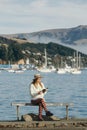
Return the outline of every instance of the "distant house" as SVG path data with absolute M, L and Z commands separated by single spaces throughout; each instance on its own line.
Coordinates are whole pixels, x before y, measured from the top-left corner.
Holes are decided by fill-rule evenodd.
M 28 50 L 24 50 L 29 54 L 30 54 L 32 53 Z
M 40 53 L 36 53 L 36 55 L 40 56 L 42 54 Z
M 17 64 L 23 64 L 24 66 L 25 62 L 24 59 L 22 59 L 18 61 Z
M 1 59 L 0 60 L 0 64 L 6 64 L 6 61 L 5 61 Z
M 26 59 L 26 64 L 29 65 L 29 58 Z

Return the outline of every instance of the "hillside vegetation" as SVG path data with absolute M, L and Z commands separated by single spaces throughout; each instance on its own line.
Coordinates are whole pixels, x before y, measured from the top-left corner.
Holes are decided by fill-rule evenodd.
M 24 62 L 28 57 L 30 61 L 30 63 L 35 64 L 40 64 L 44 62 L 44 50 L 46 47 L 47 53 L 47 55 L 50 60 L 51 63 L 55 65 L 58 65 L 58 62 L 60 62 L 62 56 L 64 60 L 67 60 L 69 56 L 73 57 L 74 56 L 74 52 L 76 52 L 75 50 L 58 44 L 54 43 L 51 42 L 47 44 L 41 43 L 36 43 L 38 44 L 34 43 L 25 42 L 23 43 L 22 41 L 22 44 L 19 44 L 19 42 L 15 41 L 14 40 L 2 37 L 0 37 L 0 60 L 5 61 L 5 63 L 9 63 L 10 60 L 13 63 L 17 62 L 21 59 L 24 59 Z M 86 64 L 87 60 L 86 55 L 82 54 L 81 55 L 83 58 L 83 63 Z

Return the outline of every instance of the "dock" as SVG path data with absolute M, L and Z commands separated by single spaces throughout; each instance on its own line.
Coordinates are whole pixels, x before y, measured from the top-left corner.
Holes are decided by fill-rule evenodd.
M 59 121 L 33 121 L 29 122 L 21 121 L 0 121 L 0 130 L 87 130 L 87 119 L 72 119 L 66 120 L 62 119 Z

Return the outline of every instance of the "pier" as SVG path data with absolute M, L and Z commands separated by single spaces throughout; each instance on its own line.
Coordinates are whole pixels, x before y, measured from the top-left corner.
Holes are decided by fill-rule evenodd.
M 66 120 L 62 119 L 59 121 L 33 121 L 29 122 L 21 121 L 0 121 L 0 130 L 87 130 L 87 119 L 74 119 Z

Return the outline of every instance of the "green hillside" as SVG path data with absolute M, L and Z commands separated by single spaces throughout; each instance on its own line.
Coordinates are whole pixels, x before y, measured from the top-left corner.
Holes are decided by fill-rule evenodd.
M 47 53 L 47 55 L 50 60 L 48 61 L 51 62 L 53 64 L 57 65 L 58 63 L 59 62 L 60 62 L 62 56 L 64 60 L 68 61 L 68 57 L 73 57 L 75 50 L 58 44 L 54 43 L 51 42 L 47 44 L 41 43 L 36 43 L 38 44 L 26 42 L 26 43 L 19 44 L 18 42 L 11 39 L 11 40 L 9 39 L 0 37 L 0 60 L 6 61 L 7 64 L 10 60 L 13 64 L 14 63 L 20 60 L 21 59 L 27 60 L 25 59 L 29 58 L 30 59 L 30 63 L 35 64 L 39 64 L 40 62 L 40 64 L 44 62 L 44 50 L 46 47 Z M 86 64 L 87 64 L 87 60 L 86 55 L 82 54 L 81 55 L 83 58 L 83 63 Z

